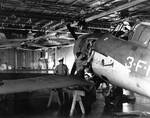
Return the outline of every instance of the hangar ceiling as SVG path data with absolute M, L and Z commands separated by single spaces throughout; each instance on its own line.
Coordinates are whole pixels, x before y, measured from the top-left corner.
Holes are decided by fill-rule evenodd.
M 125 19 L 134 19 L 139 18 L 143 20 L 149 20 L 150 18 L 150 1 L 148 0 L 0 0 L 0 31 L 5 33 L 7 38 L 10 38 L 6 35 L 10 33 L 10 32 L 25 33 L 27 34 L 31 32 L 34 33 L 34 37 L 37 37 L 42 36 L 46 34 L 50 34 L 54 33 L 57 34 L 61 32 L 65 33 L 69 31 L 67 29 L 65 25 L 69 23 L 73 26 L 75 26 L 76 30 L 79 34 L 86 33 L 93 31 L 109 29 L 112 25 L 121 21 Z M 52 38 L 52 35 L 48 35 L 51 36 Z

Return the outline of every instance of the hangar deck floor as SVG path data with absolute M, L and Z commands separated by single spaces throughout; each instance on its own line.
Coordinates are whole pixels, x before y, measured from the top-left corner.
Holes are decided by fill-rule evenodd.
M 51 107 L 47 109 L 46 106 L 48 97 L 40 97 L 32 99 L 29 101 L 30 105 L 24 100 L 21 104 L 14 107 L 14 105 L 7 104 L 9 105 L 5 109 L 3 104 L 1 104 L 0 111 L 0 118 L 41 118 L 69 118 L 69 109 L 66 107 L 60 107 L 55 103 L 52 104 Z M 137 114 L 139 113 L 138 111 L 150 112 L 150 100 L 149 100 L 146 98 L 136 95 L 136 101 L 134 104 L 130 104 L 124 103 L 120 108 L 112 109 L 105 108 L 104 99 L 101 95 L 102 94 L 97 94 L 97 98 L 96 102 L 92 105 L 92 109 L 91 112 L 87 113 L 84 115 L 83 116 L 80 110 L 76 110 L 71 118 L 121 118 L 119 117 L 126 118 L 146 118 L 150 117 L 150 114 L 149 116 L 145 114 Z M 127 114 L 122 116 L 114 115 L 116 113 L 122 113 L 122 111 L 124 112 L 137 111 L 137 113 L 128 115 Z

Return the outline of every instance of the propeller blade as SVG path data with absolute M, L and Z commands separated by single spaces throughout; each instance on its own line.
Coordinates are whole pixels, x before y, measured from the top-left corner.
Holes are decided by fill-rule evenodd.
M 76 41 L 78 39 L 77 34 L 76 36 L 74 28 L 69 25 L 71 24 L 67 24 L 67 27 L 69 31 Z

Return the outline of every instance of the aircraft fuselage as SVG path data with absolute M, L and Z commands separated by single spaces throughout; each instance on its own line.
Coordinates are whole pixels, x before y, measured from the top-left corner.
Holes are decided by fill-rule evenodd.
M 111 35 L 106 35 L 102 36 L 101 39 L 96 40 L 94 47 L 94 54 L 92 62 L 92 66 L 93 70 L 97 75 L 101 76 L 105 76 L 110 82 L 111 83 L 117 86 L 130 90 L 145 96 L 150 97 L 150 51 L 147 47 L 131 41 L 125 41 L 117 38 Z

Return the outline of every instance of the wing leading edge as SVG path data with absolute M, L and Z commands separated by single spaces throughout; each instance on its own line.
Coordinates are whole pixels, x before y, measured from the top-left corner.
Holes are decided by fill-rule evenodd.
M 11 80 L 3 80 L 3 82 L 4 84 L 0 86 L 0 94 L 7 94 L 14 93 L 27 92 L 34 91 L 42 89 L 47 89 L 64 88 L 76 86 L 88 86 L 92 85 L 91 83 L 84 80 L 75 79 L 77 78 L 74 76 L 68 76 L 52 75 L 47 75 L 49 76 L 45 76 L 30 78 L 25 79 Z

